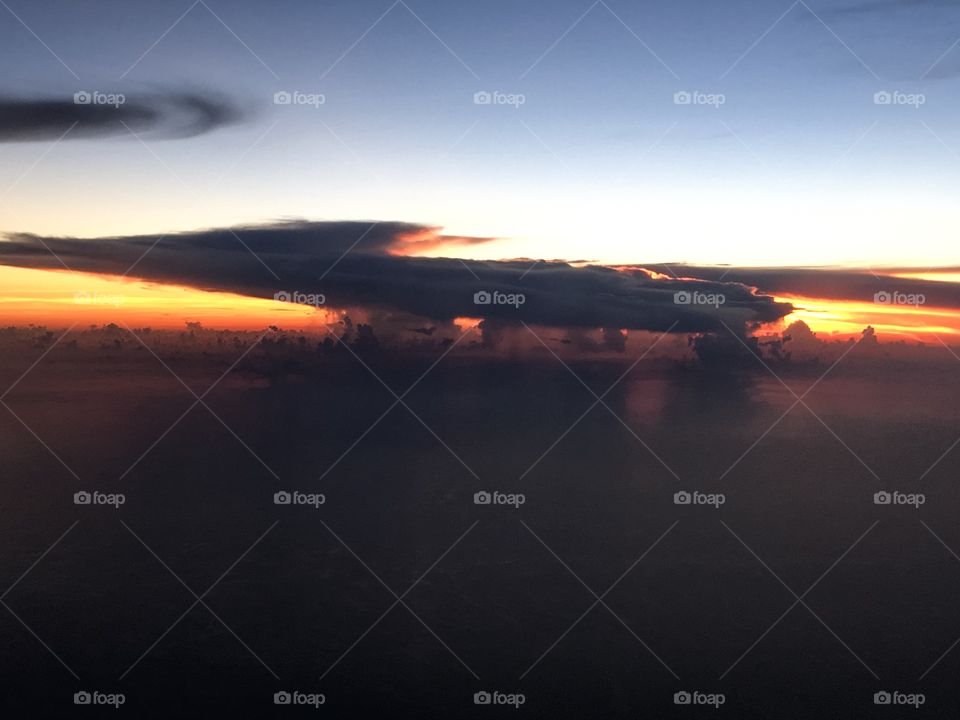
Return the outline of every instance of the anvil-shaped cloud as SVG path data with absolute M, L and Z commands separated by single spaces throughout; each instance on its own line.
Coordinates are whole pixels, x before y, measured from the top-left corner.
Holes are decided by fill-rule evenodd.
M 472 317 L 556 327 L 610 328 L 684 332 L 723 331 L 724 326 L 741 331 L 789 315 L 791 307 L 738 282 L 670 278 L 638 268 L 622 269 L 598 266 L 575 266 L 564 262 L 496 261 L 465 261 L 456 258 L 408 256 L 404 250 L 431 248 L 430 236 L 447 240 L 436 228 L 401 222 L 286 222 L 269 225 L 216 229 L 166 235 L 84 239 L 17 234 L 0 243 L 0 264 L 39 269 L 62 269 L 136 278 L 271 299 L 279 290 L 324 294 L 329 307 L 366 307 L 400 311 L 439 321 Z M 484 291 L 525 296 L 522 306 L 475 303 L 475 294 Z M 470 245 L 483 238 L 449 238 L 450 244 Z

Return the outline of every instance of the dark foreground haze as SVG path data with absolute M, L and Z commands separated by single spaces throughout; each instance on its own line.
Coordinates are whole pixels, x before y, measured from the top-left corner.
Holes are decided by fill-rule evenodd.
M 908 363 L 858 346 L 840 358 L 714 368 L 651 354 L 615 384 L 637 357 L 613 357 L 541 352 L 510 359 L 478 353 L 467 343 L 428 352 L 389 353 L 355 335 L 349 346 L 248 333 L 200 346 L 147 333 L 141 337 L 157 356 L 124 331 L 55 345 L 38 330 L 7 333 L 0 364 L 7 408 L 0 415 L 4 492 L 1 508 L 3 604 L 0 656 L 4 701 L 15 717 L 53 717 L 73 710 L 74 692 L 124 693 L 123 707 L 89 709 L 107 717 L 206 717 L 231 711 L 258 718 L 315 711 L 274 705 L 275 692 L 323 694 L 317 717 L 849 717 L 956 717 L 960 587 L 958 471 L 959 361 L 942 347 Z M 724 694 L 721 708 L 675 704 L 677 692 Z M 122 506 L 74 504 L 77 491 L 124 494 Z M 923 695 L 923 706 L 878 707 L 874 694 Z M 475 705 L 475 693 L 497 691 L 502 703 L 522 693 L 521 709 Z M 475 504 L 476 492 L 523 495 L 521 505 Z M 316 506 L 274 504 L 281 490 L 313 495 Z M 721 506 L 675 503 L 680 491 L 703 493 Z M 874 504 L 879 491 L 899 492 L 914 505 Z

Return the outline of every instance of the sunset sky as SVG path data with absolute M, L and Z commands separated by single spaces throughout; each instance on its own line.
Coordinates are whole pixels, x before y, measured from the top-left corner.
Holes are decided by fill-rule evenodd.
M 596 2 L 450 4 L 445 2 L 280 2 L 275 13 L 254 2 L 157 4 L 139 0 L 55 4 L 56 11 L 13 0 L 0 9 L 0 60 L 7 71 L 0 92 L 0 232 L 53 237 L 121 237 L 247 226 L 293 219 L 407 222 L 487 242 L 436 244 L 409 253 L 483 260 L 541 258 L 611 265 L 662 263 L 705 266 L 854 268 L 868 274 L 921 276 L 945 268 L 938 281 L 955 282 L 960 211 L 955 201 L 960 171 L 960 97 L 952 90 L 960 70 L 960 26 L 948 2 L 762 2 L 636 4 Z M 140 282 L 135 269 L 122 281 L 66 273 L 5 269 L 1 317 L 12 323 L 107 322 L 112 318 L 174 326 L 187 319 L 231 325 L 310 324 L 312 310 Z M 957 334 L 956 308 L 878 308 L 871 298 L 820 297 L 815 283 L 800 293 L 757 287 L 798 307 L 794 316 L 818 330 L 857 333 L 868 323 L 892 332 Z M 92 119 L 72 98 L 80 92 L 123 93 L 127 105 Z M 306 104 L 274 104 L 278 91 L 315 97 Z M 477 92 L 501 93 L 502 103 L 475 104 Z M 75 304 L 74 293 L 98 293 L 98 301 Z M 247 259 L 270 279 L 271 269 L 251 253 Z

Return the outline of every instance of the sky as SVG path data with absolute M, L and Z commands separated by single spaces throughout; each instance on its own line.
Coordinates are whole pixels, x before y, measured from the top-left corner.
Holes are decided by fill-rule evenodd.
M 960 219 L 954 198 L 960 172 L 957 79 L 960 74 L 960 18 L 948 0 L 630 3 L 606 1 L 452 3 L 423 0 L 372 2 L 113 2 L 88 3 L 8 1 L 0 10 L 0 61 L 5 69 L 0 95 L 7 103 L 70 102 L 76 92 L 122 94 L 131 113 L 140 101 L 162 121 L 126 124 L 89 135 L 64 117 L 36 135 L 11 130 L 0 145 L 0 232 L 88 238 L 170 233 L 290 220 L 391 220 L 441 228 L 448 235 L 494 238 L 488 242 L 428 252 L 475 259 L 541 258 L 609 264 L 668 263 L 916 269 L 953 266 Z M 182 116 L 203 101 L 224 111 L 209 127 L 184 126 Z M 276 93 L 291 93 L 298 101 L 277 105 Z

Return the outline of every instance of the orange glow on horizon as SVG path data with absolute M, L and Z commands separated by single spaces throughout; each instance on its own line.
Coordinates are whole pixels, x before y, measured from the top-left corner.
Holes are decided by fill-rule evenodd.
M 924 306 L 896 306 L 862 302 L 784 295 L 775 297 L 776 301 L 793 303 L 795 311 L 783 319 L 783 323 L 787 325 L 801 319 L 815 332 L 844 337 L 857 337 L 868 326 L 872 326 L 879 335 L 893 335 L 903 339 L 918 341 L 930 340 L 935 335 L 946 335 L 955 341 L 960 340 L 960 313 L 949 309 Z
M 328 320 L 329 310 L 221 292 L 210 292 L 182 286 L 161 284 L 136 279 L 120 279 L 110 276 L 64 271 L 39 270 L 0 266 L 0 325 L 44 325 L 52 327 L 114 323 L 161 328 L 182 328 L 187 321 L 200 322 L 205 326 L 226 329 L 246 330 L 278 325 L 295 328 L 317 326 Z

